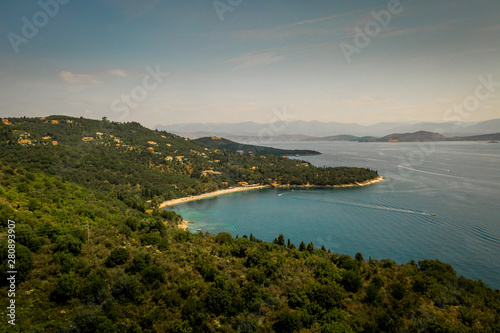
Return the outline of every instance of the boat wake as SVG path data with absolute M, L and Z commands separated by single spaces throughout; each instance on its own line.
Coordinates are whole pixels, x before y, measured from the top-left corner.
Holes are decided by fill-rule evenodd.
M 341 205 L 359 207 L 371 209 L 382 210 L 412 214 L 427 216 L 434 216 L 437 214 L 432 213 L 417 211 L 410 210 L 383 206 L 379 206 L 360 203 L 354 202 L 348 202 L 336 200 L 324 200 L 307 198 L 299 197 L 293 197 L 291 198 L 302 200 L 307 200 L 321 202 Z

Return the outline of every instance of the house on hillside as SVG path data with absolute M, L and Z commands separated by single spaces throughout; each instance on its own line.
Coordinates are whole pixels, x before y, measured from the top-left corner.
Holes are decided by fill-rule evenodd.
M 11 125 L 11 124 L 8 119 L 4 118 L 3 117 L 2 122 L 3 124 L 7 125 Z
M 152 153 L 154 153 L 154 148 L 150 147 L 149 147 L 147 148 L 146 149 L 146 150 Z
M 204 170 L 206 171 L 202 171 L 201 176 L 206 177 L 204 176 L 215 175 L 220 175 L 223 173 L 212 170 Z
M 90 142 L 93 141 L 94 138 L 92 137 L 84 137 L 83 136 L 82 141 L 86 142 Z
M 31 143 L 31 140 L 23 139 L 21 139 L 17 142 L 20 144 L 24 146 L 29 145 L 31 145 L 32 141 Z

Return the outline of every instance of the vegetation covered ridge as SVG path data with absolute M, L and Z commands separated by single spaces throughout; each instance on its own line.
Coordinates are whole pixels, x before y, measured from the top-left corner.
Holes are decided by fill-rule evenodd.
M 105 118 L 97 120 L 64 116 L 51 116 L 44 118 L 7 118 L 0 126 L 0 159 L 6 162 L 38 169 L 89 189 L 95 189 L 115 196 L 133 208 L 154 209 L 167 200 L 197 195 L 231 187 L 256 184 L 311 185 L 328 186 L 361 183 L 378 177 L 377 172 L 369 169 L 348 167 L 326 168 L 316 167 L 307 162 L 273 155 L 242 155 L 236 152 L 215 148 L 165 132 L 148 129 L 135 122 L 121 123 L 109 121 Z
M 238 153 L 242 155 L 268 155 L 270 154 L 282 156 L 292 155 L 293 156 L 299 156 L 318 155 L 322 154 L 313 150 L 296 150 L 280 149 L 269 147 L 253 145 L 244 144 L 236 142 L 223 138 L 211 136 L 212 137 L 206 137 L 200 138 L 193 140 L 213 148 L 219 149 L 223 149 Z
M 332 253 L 323 246 L 305 240 L 296 246 L 281 234 L 273 242 L 264 242 L 251 234 L 240 237 L 224 233 L 216 235 L 185 232 L 176 227 L 179 217 L 172 213 L 156 211 L 151 215 L 129 207 L 118 198 L 65 181 L 60 177 L 6 163 L 0 161 L 0 256 L 7 258 L 7 219 L 16 220 L 16 326 L 9 326 L 9 332 L 282 332 L 497 332 L 500 328 L 500 291 L 491 289 L 482 282 L 459 277 L 451 266 L 436 260 L 423 260 L 400 265 L 388 259 L 380 260 L 365 258 L 359 252 L 354 256 Z M 0 294 L 7 295 L 6 260 L 2 259 L 0 270 Z M 0 315 L 6 319 L 8 298 L 3 296 L 0 300 Z

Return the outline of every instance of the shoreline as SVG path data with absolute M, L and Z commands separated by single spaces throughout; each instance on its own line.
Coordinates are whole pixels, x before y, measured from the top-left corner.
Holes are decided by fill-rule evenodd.
M 356 182 L 356 183 L 340 185 L 273 185 L 273 187 L 278 188 L 345 188 L 362 187 L 367 186 L 384 181 L 385 178 L 381 176 L 378 177 L 361 183 Z
M 181 198 L 166 201 L 159 205 L 160 209 L 167 207 L 198 200 L 207 198 L 214 197 L 226 194 L 233 193 L 241 192 L 250 190 L 267 188 L 271 185 L 252 185 L 248 186 L 238 187 L 219 190 L 213 192 L 205 193 L 200 195 Z
M 170 200 L 164 202 L 159 205 L 159 210 L 167 207 L 174 206 L 180 204 L 218 196 L 226 194 L 233 193 L 241 192 L 250 190 L 268 188 L 270 187 L 279 188 L 343 188 L 362 187 L 371 185 L 377 183 L 382 182 L 385 178 L 381 176 L 374 179 L 360 183 L 340 185 L 273 185 L 254 185 L 239 187 L 224 189 L 195 196 L 186 197 Z

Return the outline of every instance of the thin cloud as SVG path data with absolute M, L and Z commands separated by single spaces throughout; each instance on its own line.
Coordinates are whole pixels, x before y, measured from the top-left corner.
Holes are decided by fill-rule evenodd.
M 120 69 L 110 69 L 108 72 L 109 74 L 122 77 L 126 77 L 129 75 L 126 72 Z
M 277 27 L 280 28 L 287 28 L 296 26 L 300 26 L 306 24 L 312 24 L 328 20 L 335 19 L 340 17 L 352 15 L 364 11 L 362 10 L 356 10 L 358 11 L 354 11 L 345 13 L 337 14 L 319 18 L 307 20 L 302 21 L 293 23 L 282 27 Z
M 420 33 L 432 31 L 443 30 L 441 29 L 447 28 L 457 23 L 459 23 L 464 20 L 457 19 L 439 23 L 434 25 L 428 26 L 421 26 L 415 27 L 399 30 L 385 30 L 389 32 L 382 32 L 380 37 L 394 37 L 404 35 Z
M 483 28 L 477 31 L 481 32 L 485 32 L 490 31 L 500 30 L 500 25 L 493 25 L 495 26 L 491 26 Z
M 63 81 L 68 82 L 74 84 L 83 83 L 98 84 L 102 84 L 102 82 L 93 76 L 88 74 L 76 74 L 66 71 L 60 71 L 59 76 Z
M 234 65 L 233 66 L 232 70 L 238 70 L 250 68 L 259 67 L 265 66 L 270 64 L 280 62 L 286 59 L 287 56 L 276 51 L 265 51 L 263 52 L 253 52 L 247 53 L 235 58 L 230 59 L 224 62 Z

